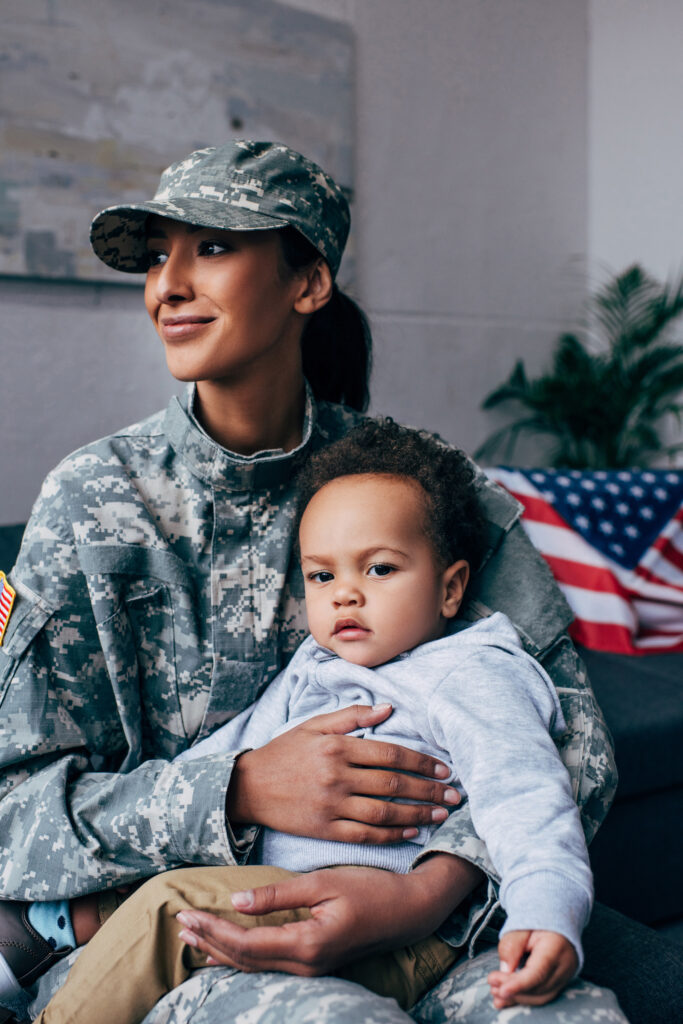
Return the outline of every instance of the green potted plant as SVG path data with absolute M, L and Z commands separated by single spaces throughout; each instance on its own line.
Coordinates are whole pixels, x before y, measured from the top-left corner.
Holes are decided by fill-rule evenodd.
M 582 338 L 572 333 L 562 334 L 557 341 L 550 370 L 530 380 L 522 360 L 518 360 L 508 379 L 487 396 L 481 407 L 489 410 L 505 403 L 516 403 L 522 414 L 491 435 L 474 454 L 481 461 L 490 461 L 501 453 L 504 462 L 510 462 L 518 436 L 523 434 L 548 435 L 548 466 L 579 469 L 601 469 L 646 466 L 683 448 L 683 443 L 668 444 L 662 435 L 666 416 L 675 415 L 679 420 L 683 409 L 683 346 L 672 341 L 670 327 L 683 312 L 683 281 L 670 285 L 660 283 L 635 264 L 600 288 L 588 303 L 588 324 Z

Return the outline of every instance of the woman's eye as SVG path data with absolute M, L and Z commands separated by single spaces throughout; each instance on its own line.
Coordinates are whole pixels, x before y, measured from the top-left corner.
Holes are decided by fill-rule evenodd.
M 205 240 L 200 243 L 198 250 L 200 256 L 212 256 L 224 254 L 229 251 L 229 246 L 216 240 Z
M 369 576 L 385 577 L 395 572 L 395 567 L 383 563 L 381 564 L 376 564 L 371 566 L 368 571 Z
M 160 250 L 148 250 L 147 253 L 148 266 L 149 268 L 163 264 L 167 259 L 168 257 L 166 253 Z
M 328 571 L 317 571 L 309 575 L 309 580 L 320 583 L 326 583 L 331 581 L 334 577 L 332 573 Z

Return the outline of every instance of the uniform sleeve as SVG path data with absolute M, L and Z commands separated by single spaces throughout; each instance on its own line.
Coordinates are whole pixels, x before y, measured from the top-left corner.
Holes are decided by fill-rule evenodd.
M 96 624 L 92 603 L 70 531 L 70 514 L 57 480 L 49 477 L 27 528 L 19 559 L 10 579 L 18 594 L 0 653 L 0 893 L 7 898 L 42 900 L 69 897 L 115 885 L 186 863 L 235 863 L 225 820 L 225 800 L 234 758 L 223 754 L 174 765 L 167 758 L 142 761 L 139 725 L 134 697 L 139 684 L 135 650 L 115 619 Z
M 483 838 L 500 884 L 500 901 L 507 914 L 506 930 L 529 928 L 551 930 L 564 935 L 574 946 L 582 962 L 581 933 L 589 915 L 592 898 L 592 881 L 586 845 L 569 777 L 550 735 L 556 721 L 557 699 L 548 677 L 528 655 L 495 647 L 484 647 L 472 653 L 461 668 L 440 685 L 429 708 L 430 722 L 438 744 L 449 751 L 457 774 L 467 793 L 471 816 L 476 832 Z

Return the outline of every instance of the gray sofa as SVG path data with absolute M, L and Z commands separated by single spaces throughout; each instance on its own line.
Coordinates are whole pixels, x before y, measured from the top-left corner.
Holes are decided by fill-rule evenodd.
M 683 654 L 660 654 L 641 656 L 626 656 L 581 649 L 598 700 L 613 736 L 620 778 L 615 802 L 590 848 L 598 900 L 644 923 L 655 924 L 683 918 Z

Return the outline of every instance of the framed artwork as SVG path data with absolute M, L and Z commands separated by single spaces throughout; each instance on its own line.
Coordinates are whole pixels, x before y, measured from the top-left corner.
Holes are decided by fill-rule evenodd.
M 0 275 L 126 283 L 127 278 L 102 265 L 89 249 L 89 221 L 101 207 L 152 197 L 162 168 L 193 150 L 240 137 L 284 142 L 322 164 L 351 194 L 353 121 L 353 35 L 347 25 L 269 0 L 4 0 L 0 42 Z

